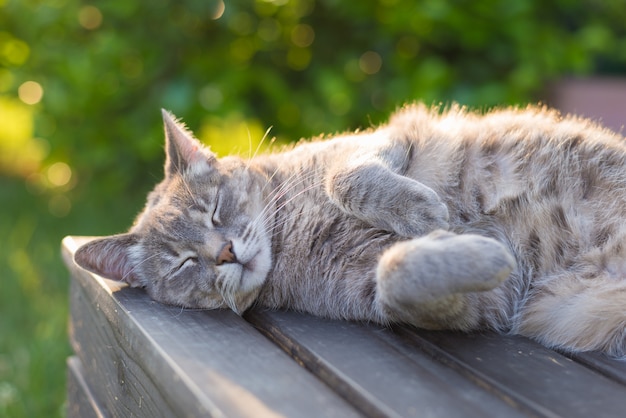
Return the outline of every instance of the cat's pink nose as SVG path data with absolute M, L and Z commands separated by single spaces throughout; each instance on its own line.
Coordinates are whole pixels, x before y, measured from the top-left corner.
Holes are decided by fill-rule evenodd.
M 222 249 L 218 257 L 217 258 L 216 263 L 217 265 L 221 265 L 225 263 L 233 263 L 237 261 L 237 259 L 233 251 L 233 249 L 232 242 L 229 241 Z

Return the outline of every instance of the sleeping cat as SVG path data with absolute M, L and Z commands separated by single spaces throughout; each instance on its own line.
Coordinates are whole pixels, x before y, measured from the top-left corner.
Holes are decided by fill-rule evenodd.
M 626 354 L 626 145 L 623 138 L 586 120 L 560 116 L 557 112 L 539 108 L 496 110 L 482 116 L 455 105 L 446 110 L 413 104 L 398 111 L 386 125 L 364 132 L 298 144 L 293 148 L 245 160 L 231 155 L 220 159 L 199 143 L 185 127 L 164 111 L 166 146 L 165 179 L 149 194 L 146 206 L 128 233 L 95 240 L 81 247 L 74 256 L 77 263 L 92 272 L 142 288 L 156 301 L 191 308 L 229 308 L 240 314 L 253 305 L 297 310 L 329 318 L 411 324 L 420 328 L 463 330 L 489 329 L 528 336 L 548 346 L 574 351 L 599 350 L 618 357 Z

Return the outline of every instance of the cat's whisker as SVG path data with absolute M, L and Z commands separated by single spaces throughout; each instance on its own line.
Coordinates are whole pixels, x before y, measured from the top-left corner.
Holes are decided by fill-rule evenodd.
M 295 180 L 302 181 L 306 181 L 306 179 L 310 179 L 315 177 L 313 173 L 307 173 L 306 177 L 302 177 L 302 171 L 299 170 L 293 173 L 286 179 L 278 184 L 269 194 L 267 198 L 271 198 L 280 191 L 292 186 Z M 277 167 L 272 174 L 267 180 L 266 184 L 262 188 L 261 192 L 263 192 L 267 186 L 272 184 L 272 181 L 278 172 L 281 170 Z
M 404 160 L 402 164 L 403 166 L 408 164 L 410 160 L 412 152 L 414 147 L 413 144 L 410 144 L 405 151 Z
M 237 307 L 236 298 L 237 283 L 227 278 L 225 278 L 216 282 L 216 287 L 224 302 L 228 307 L 236 313 L 240 314 L 239 308 Z
M 277 213 L 277 215 L 274 219 L 274 224 L 269 227 L 266 223 L 265 226 L 266 227 L 265 232 L 266 232 L 270 234 L 274 232 L 276 230 L 281 228 L 282 227 L 291 220 L 291 218 L 290 214 L 286 211 L 282 211 L 279 213 Z
M 281 212 L 281 214 L 285 214 L 281 218 L 277 220 L 271 228 L 268 228 L 264 231 L 269 234 L 273 234 L 273 232 L 283 227 L 290 219 L 288 215 L 283 212 Z
M 276 211 L 278 211 L 284 207 L 285 205 L 289 203 L 294 199 L 301 195 L 301 194 L 318 187 L 322 186 L 323 182 L 322 181 L 318 181 L 306 187 L 295 194 L 288 199 L 284 201 L 279 205 L 277 206 Z M 294 184 L 292 188 L 286 190 L 277 197 L 276 202 L 283 197 L 293 190 L 294 190 L 303 183 L 306 181 L 304 180 L 296 184 Z
M 309 173 L 305 176 L 298 174 L 298 177 L 293 177 L 283 183 L 283 184 L 274 196 L 275 200 L 277 200 L 288 194 L 290 192 L 300 186 L 317 178 L 316 173 Z
M 185 311 L 192 310 L 183 306 L 181 306 L 178 312 L 174 317 L 178 317 L 184 313 Z
M 276 209 L 268 216 L 266 218 L 263 224 L 265 226 L 267 226 L 267 223 L 271 221 L 272 218 L 278 213 L 287 205 L 305 193 L 316 188 L 321 186 L 324 182 L 318 182 L 310 185 L 306 187 L 286 200 L 276 207 Z
M 273 128 L 273 126 L 269 126 L 267 130 L 265 132 L 261 140 L 257 146 L 254 153 L 251 158 L 251 160 L 255 158 L 259 152 L 261 148 L 261 147 L 269 135 L 269 134 Z
M 260 150 L 263 143 L 265 141 L 269 134 L 273 126 L 270 126 L 265 132 L 263 136 L 259 142 L 256 149 L 255 150 L 254 154 L 250 155 L 252 152 L 252 144 L 251 135 L 248 129 L 248 132 L 250 149 L 248 162 L 246 166 L 246 170 L 248 170 L 252 161 L 257 155 Z
M 285 191 L 290 189 L 310 179 L 314 178 L 314 175 L 312 173 L 308 173 L 306 177 L 302 176 L 302 172 L 295 172 L 289 177 L 284 181 L 282 182 L 275 188 L 272 191 L 267 198 L 273 198 L 279 195 Z
M 263 194 L 268 185 L 271 185 L 273 180 L 276 175 L 280 170 L 280 167 L 276 167 L 276 168 L 272 173 L 267 179 L 266 182 L 261 189 L 261 194 Z
M 191 198 L 195 205 L 198 205 L 198 203 L 187 181 L 184 176 L 179 177 L 181 178 L 182 183 L 190 198 Z
M 294 173 L 293 175 L 288 178 L 285 182 L 283 182 L 278 186 L 269 194 L 267 198 L 268 202 L 262 210 L 257 217 L 252 223 L 256 224 L 259 219 L 266 215 L 271 206 L 291 190 L 295 188 L 309 179 L 298 175 L 298 173 Z M 306 176 L 312 178 L 314 176 Z
M 253 223 L 257 223 L 257 221 L 266 215 L 272 206 L 291 190 L 295 189 L 298 186 L 306 181 L 304 178 L 293 175 L 289 179 L 273 190 L 268 199 L 269 200 L 263 209 L 257 217 Z M 273 214 L 278 210 L 275 207 Z M 270 217 L 273 215 L 269 215 Z
M 248 154 L 248 163 L 246 166 L 246 171 L 249 169 L 250 163 L 252 159 L 252 138 L 250 130 L 248 126 L 246 124 L 246 129 L 248 136 L 249 147 Z
M 274 221 L 274 225 L 266 231 L 270 233 L 285 223 L 288 217 L 285 217 L 281 222 L 274 219 L 284 206 L 302 194 L 314 188 L 321 186 L 323 182 L 319 181 L 308 186 L 277 206 L 276 203 L 284 196 L 293 190 L 315 176 L 309 175 L 304 177 L 300 176 L 296 173 L 284 182 L 283 182 L 273 190 L 268 198 L 268 202 L 254 220 L 247 225 L 243 234 L 244 240 L 248 239 L 249 235 L 260 226 L 267 228 L 269 223 Z
M 143 259 L 143 260 L 136 264 L 122 276 L 121 281 L 126 281 L 127 278 L 139 267 L 146 262 L 153 258 L 161 256 L 165 254 L 166 253 L 161 252 L 152 255 Z

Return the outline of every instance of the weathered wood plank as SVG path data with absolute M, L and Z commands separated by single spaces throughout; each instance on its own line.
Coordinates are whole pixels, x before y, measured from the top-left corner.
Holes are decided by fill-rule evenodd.
M 106 406 L 111 416 L 275 416 L 279 415 L 304 417 L 335 416 L 341 417 L 358 416 L 356 410 L 312 375 L 305 371 L 282 351 L 265 338 L 249 324 L 230 311 L 189 311 L 164 306 L 154 302 L 141 290 L 125 288 L 82 270 L 73 263 L 72 256 L 79 244 L 76 239 L 66 238 L 63 243 L 64 257 L 73 277 L 71 296 L 71 338 L 73 347 L 84 367 L 87 384 L 104 392 L 95 394 L 99 403 Z
M 524 414 L 505 402 L 472 383 L 454 371 L 436 362 L 404 340 L 400 343 L 394 341 L 392 332 L 378 327 L 339 321 L 326 320 L 292 312 L 272 312 L 255 310 L 244 316 L 289 353 L 368 416 L 437 417 L 451 417 L 520 416 Z
M 609 417 L 622 416 L 626 408 L 626 386 L 608 378 L 594 370 L 583 366 L 560 354 L 528 339 L 517 336 L 506 337 L 490 333 L 469 335 L 449 332 L 431 332 L 410 330 L 405 328 L 398 328 L 396 332 L 415 346 L 429 353 L 443 363 L 457 370 L 487 389 L 508 398 L 542 416 L 593 417 Z
M 76 356 L 71 356 L 67 362 L 67 400 L 68 407 L 66 413 L 67 418 L 104 418 L 107 416 L 100 405 L 99 405 L 87 384 L 84 378 L 84 370 L 80 361 Z
M 176 411 L 171 406 L 167 394 L 159 388 L 157 374 L 144 371 L 141 347 L 142 343 L 138 342 L 132 331 L 112 325 L 102 311 L 112 309 L 105 300 L 108 295 L 93 300 L 75 280 L 71 285 L 70 294 L 70 339 L 75 353 L 81 359 L 85 371 L 84 377 L 98 403 L 105 407 L 109 416 L 175 416 Z
M 574 354 L 572 355 L 565 353 L 565 355 L 570 356 L 575 361 L 590 368 L 603 375 L 625 386 L 626 388 L 626 361 L 622 359 L 618 360 L 610 358 L 603 354 L 599 353 L 590 353 Z
M 73 276 L 71 291 L 71 340 L 79 360 L 69 362 L 70 407 L 87 408 L 96 404 L 95 411 L 106 416 L 341 416 L 432 417 L 532 416 L 605 417 L 622 416 L 626 406 L 626 364 L 593 353 L 567 357 L 522 337 L 504 337 L 489 333 L 469 335 L 447 332 L 427 332 L 401 327 L 385 328 L 339 321 L 329 321 L 293 312 L 271 312 L 254 309 L 241 318 L 229 311 L 187 311 L 154 303 L 142 290 L 129 289 L 86 272 L 74 265 L 71 258 L 78 244 L 77 239 L 67 238 L 64 242 L 64 256 Z M 91 396 L 81 397 L 91 390 Z
M 517 414 L 551 417 L 619 416 L 626 407 L 625 364 L 598 354 L 579 355 L 577 361 L 585 361 L 586 367 L 523 337 L 515 336 L 508 337 L 489 333 L 468 335 L 450 332 L 428 332 L 399 327 L 388 329 L 336 321 L 327 321 L 301 314 L 284 312 L 266 312 L 256 310 L 244 316 L 286 351 L 356 405 L 366 405 L 363 411 L 371 415 L 388 416 L 396 415 L 409 416 L 416 410 L 420 416 L 497 416 Z

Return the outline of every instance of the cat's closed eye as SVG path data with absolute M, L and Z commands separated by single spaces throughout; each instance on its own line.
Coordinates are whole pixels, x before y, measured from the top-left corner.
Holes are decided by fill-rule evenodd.
M 188 255 L 188 256 L 181 258 L 181 260 L 173 270 L 172 273 L 178 273 L 184 270 L 185 268 L 190 267 L 198 263 L 198 257 L 194 255 Z
M 211 221 L 213 225 L 213 226 L 217 227 L 221 226 L 221 222 L 219 214 L 220 212 L 220 198 L 219 194 L 217 194 L 215 200 L 215 202 L 213 212 L 211 216 Z

